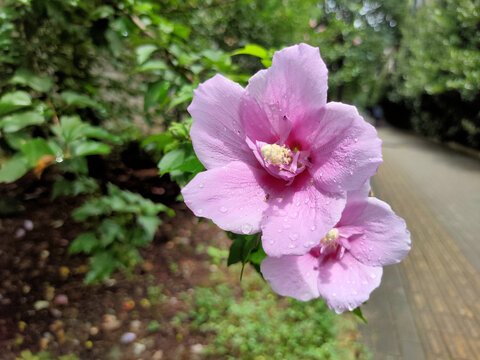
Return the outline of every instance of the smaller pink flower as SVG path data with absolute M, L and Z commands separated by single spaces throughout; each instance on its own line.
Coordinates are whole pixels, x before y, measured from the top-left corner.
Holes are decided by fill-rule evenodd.
M 309 253 L 301 256 L 290 255 L 279 257 L 268 257 L 261 263 L 261 270 L 264 277 L 270 284 L 273 290 L 283 296 L 288 296 L 304 301 L 320 297 L 325 299 L 329 308 L 338 313 L 354 309 L 367 301 L 372 291 L 379 286 L 382 274 L 382 266 L 398 263 L 407 255 L 410 249 L 410 234 L 403 219 L 395 215 L 388 204 L 376 198 L 368 197 L 369 186 L 365 185 L 362 190 L 348 192 L 347 203 L 340 220 L 325 236 Z

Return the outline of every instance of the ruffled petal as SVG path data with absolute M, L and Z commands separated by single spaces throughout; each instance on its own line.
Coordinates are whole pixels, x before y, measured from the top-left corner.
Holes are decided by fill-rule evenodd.
M 366 204 L 356 203 L 352 205 L 348 204 L 342 216 L 342 220 L 345 224 L 346 228 L 353 227 L 359 229 L 363 229 L 361 235 L 354 236 L 349 239 L 351 253 L 356 259 L 364 264 L 372 266 L 380 266 L 394 264 L 399 262 L 409 253 L 411 246 L 410 234 L 406 227 L 405 221 L 396 215 L 388 204 L 376 198 L 367 198 Z M 350 217 L 350 213 L 358 213 L 357 207 L 361 207 L 361 212 L 360 216 Z
M 289 296 L 302 301 L 307 301 L 319 297 L 318 286 L 318 259 L 309 254 L 301 256 L 283 256 L 278 258 L 268 257 L 264 259 L 261 265 L 261 271 L 264 277 L 270 284 L 273 290 L 280 295 L 285 296 Z
M 332 229 L 339 220 L 345 204 L 346 193 L 329 193 L 320 191 L 311 183 L 307 171 L 297 176 L 298 183 L 294 183 L 290 186 L 285 186 L 280 190 L 269 192 L 268 208 L 265 212 L 261 227 L 263 232 L 262 237 L 263 248 L 268 255 L 276 257 L 284 255 L 302 255 L 318 244 L 328 231 Z
M 282 128 L 285 124 L 285 119 L 291 121 L 294 127 L 297 122 L 301 122 L 307 115 L 316 111 L 326 104 L 328 83 L 328 71 L 325 64 L 320 56 L 319 50 L 306 44 L 299 44 L 284 49 L 275 53 L 271 67 L 256 74 L 250 79 L 246 91 L 249 96 L 259 104 L 274 129 L 278 133 L 282 133 Z
M 357 260 L 347 251 L 342 258 L 330 257 L 324 260 L 319 267 L 318 287 L 320 295 L 325 299 L 329 308 L 338 313 L 346 311 L 351 311 L 368 300 L 371 292 L 380 285 L 381 278 L 383 270 L 382 267 L 375 267 L 364 265 Z
M 256 160 L 251 151 L 245 143 L 245 135 L 240 116 L 240 103 L 245 91 L 241 86 L 220 75 L 216 75 L 198 87 L 194 92 L 193 100 L 188 109 L 193 118 L 193 123 L 190 133 L 195 153 L 204 166 L 208 169 L 225 165 L 233 161 L 242 161 L 254 165 L 256 164 Z
M 262 214 L 267 207 L 265 199 L 265 192 L 260 184 L 264 175 L 264 171 L 247 165 L 241 162 L 232 162 L 224 167 L 214 168 L 198 174 L 183 188 L 182 192 L 186 205 L 193 211 L 196 216 L 208 218 L 224 230 L 242 234 L 252 234 L 260 231 L 260 222 L 262 218 Z
M 319 187 L 327 191 L 334 192 L 341 190 L 355 190 L 360 188 L 377 170 L 382 161 L 381 142 L 374 127 L 365 121 L 358 113 L 357 109 L 353 106 L 335 102 L 330 102 L 318 113 L 318 122 L 319 126 L 312 144 L 311 153 L 312 165 L 309 170 Z

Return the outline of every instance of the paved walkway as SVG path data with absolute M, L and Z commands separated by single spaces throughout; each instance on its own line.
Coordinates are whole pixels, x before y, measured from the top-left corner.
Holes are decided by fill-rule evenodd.
M 448 359 L 480 360 L 480 161 L 420 138 L 387 128 L 381 128 L 378 133 L 383 140 L 384 162 L 372 182 L 376 196 L 388 202 L 399 215 L 404 217 L 412 234 L 412 250 L 407 258 L 400 264 L 384 268 L 384 276 L 381 287 L 374 292 L 370 300 L 362 309 L 369 323 L 361 326 L 364 341 L 374 354 L 373 359 L 385 360 Z

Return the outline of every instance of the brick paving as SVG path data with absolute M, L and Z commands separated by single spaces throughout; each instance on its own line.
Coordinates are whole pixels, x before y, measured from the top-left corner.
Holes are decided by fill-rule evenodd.
M 386 267 L 382 284 L 373 294 L 369 302 L 362 309 L 370 324 L 360 326 L 364 341 L 373 353 L 373 359 L 411 360 L 420 359 L 480 359 L 480 161 L 417 137 L 386 128 L 378 131 L 384 142 L 383 150 L 384 161 L 372 183 L 376 196 L 388 202 L 397 213 L 405 219 L 412 236 L 412 251 L 401 264 Z

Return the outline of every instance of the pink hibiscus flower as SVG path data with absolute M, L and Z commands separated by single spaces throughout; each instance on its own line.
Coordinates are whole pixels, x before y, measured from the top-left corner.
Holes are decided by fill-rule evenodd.
M 367 197 L 369 189 L 366 185 L 363 189 L 349 193 L 347 203 L 340 220 L 321 240 L 319 245 L 310 250 L 306 255 L 298 256 L 266 257 L 261 265 L 261 272 L 276 293 L 285 296 L 289 296 L 304 301 L 320 297 L 325 299 L 329 308 L 339 313 L 347 310 L 351 311 L 369 299 L 370 293 L 379 286 L 382 274 L 382 266 L 400 262 L 410 250 L 410 235 L 403 219 L 395 215 L 388 204 L 375 198 Z
M 245 89 L 219 74 L 199 86 L 188 109 L 194 120 L 190 133 L 196 154 L 207 170 L 197 175 L 182 191 L 186 204 L 197 216 L 209 218 L 222 229 L 242 234 L 262 233 L 262 242 L 265 252 L 272 257 L 288 254 L 303 255 L 319 243 L 320 239 L 338 222 L 345 205 L 347 191 L 357 189 L 376 172 L 381 160 L 381 143 L 374 128 L 359 115 L 355 107 L 335 102 L 327 103 L 327 70 L 318 49 L 305 44 L 300 44 L 279 51 L 274 55 L 272 66 L 253 75 Z

